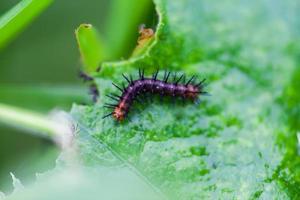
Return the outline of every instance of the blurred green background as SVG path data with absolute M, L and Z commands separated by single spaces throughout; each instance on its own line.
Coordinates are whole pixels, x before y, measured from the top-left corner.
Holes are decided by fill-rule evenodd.
M 88 86 L 77 77 L 81 66 L 79 51 L 74 33 L 75 29 L 82 23 L 92 23 L 104 37 L 110 53 L 109 60 L 117 60 L 127 58 L 135 46 L 138 35 L 138 24 L 145 23 L 149 26 L 154 26 L 154 9 L 151 0 L 110 0 L 94 0 L 60 1 L 56 0 L 43 12 L 11 42 L 4 48 L 0 50 L 0 102 L 28 109 L 46 114 L 55 109 L 62 109 L 66 111 L 70 109 L 72 102 L 81 103 L 92 103 L 88 94 Z M 35 174 L 54 167 L 56 158 L 60 150 L 50 141 L 26 134 L 22 131 L 0 123 L 0 191 L 9 192 L 12 188 L 9 172 L 13 172 L 20 180 L 28 182 L 34 180 Z M 0 7 L 0 17 L 21 1 L 13 0 L 1 0 Z M 133 8 L 132 4 L 137 6 Z

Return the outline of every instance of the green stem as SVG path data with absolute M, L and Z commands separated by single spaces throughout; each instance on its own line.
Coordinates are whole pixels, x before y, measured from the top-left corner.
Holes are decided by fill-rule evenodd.
M 43 115 L 27 110 L 7 105 L 0 103 L 0 122 L 2 122 L 15 127 L 27 130 L 31 133 L 37 136 L 44 137 L 51 139 L 53 139 L 57 137 L 62 132 L 59 132 L 59 128 L 62 125 L 58 123 Z
M 11 40 L 15 37 L 35 18 L 52 3 L 53 0 L 22 0 L 16 5 L 11 9 L 0 17 L 0 49 L 4 48 Z

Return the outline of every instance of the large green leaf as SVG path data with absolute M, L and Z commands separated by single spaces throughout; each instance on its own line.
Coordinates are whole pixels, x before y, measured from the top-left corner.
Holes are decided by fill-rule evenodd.
M 299 47 L 299 33 L 295 27 L 299 22 L 298 10 L 300 6 L 291 1 L 255 1 L 161 0 L 155 0 L 160 19 L 154 41 L 143 56 L 126 61 L 114 63 L 104 63 L 100 72 L 95 74 L 96 82 L 101 95 L 99 100 L 94 106 L 84 106 L 74 105 L 71 113 L 78 126 L 75 136 L 76 151 L 80 165 L 85 165 L 84 171 L 114 175 L 127 170 L 131 173 L 125 178 L 134 177 L 146 184 L 146 191 L 153 191 L 162 198 L 177 199 L 295 199 L 299 198 L 300 180 L 299 158 L 297 154 L 297 137 L 299 113 L 299 96 L 296 91 L 299 80 L 299 59 L 297 59 Z M 203 102 L 199 105 L 174 105 L 168 102 L 160 103 L 155 100 L 143 106 L 135 106 L 130 113 L 129 120 L 120 124 L 111 119 L 101 119 L 108 111 L 103 108 L 104 102 L 110 101 L 103 95 L 118 90 L 112 87 L 111 82 L 122 83 L 122 73 L 136 74 L 137 67 L 144 67 L 148 76 L 158 67 L 178 72 L 207 78 L 209 83 L 207 90 L 211 93 L 210 97 L 200 97 Z M 76 191 L 61 191 L 65 194 L 80 194 L 96 192 L 75 187 Z M 92 187 L 108 179 L 98 177 L 95 185 L 92 177 Z M 55 183 L 64 187 L 68 184 L 58 179 Z M 33 194 L 30 199 L 38 198 L 39 194 Z M 139 194 L 142 190 L 138 188 L 133 191 Z M 111 198 L 121 188 L 110 194 Z M 67 165 L 57 164 L 63 168 Z M 123 198 L 135 199 L 131 196 Z M 89 185 L 84 181 L 83 186 Z M 114 181 L 119 182 L 120 177 Z
M 162 105 L 155 102 L 142 107 L 143 111 L 131 112 L 130 121 L 120 124 L 114 123 L 113 119 L 101 120 L 106 111 L 102 107 L 104 102 L 109 100 L 102 95 L 98 104 L 92 107 L 74 107 L 73 112 L 81 126 L 89 130 L 89 134 L 109 147 L 108 151 L 114 152 L 150 180 L 154 185 L 171 198 L 186 199 L 215 197 L 247 199 L 252 198 L 275 198 L 294 197 L 298 195 L 296 180 L 288 168 L 281 168 L 287 151 L 296 151 L 296 146 L 279 145 L 279 139 L 283 134 L 296 142 L 296 132 L 289 127 L 283 104 L 278 102 L 284 94 L 299 63 L 295 62 L 295 52 L 287 51 L 290 44 L 294 43 L 297 35 L 292 22 L 284 16 L 296 18 L 293 2 L 285 2 L 284 7 L 277 1 L 262 3 L 258 1 L 247 2 L 243 1 L 155 1 L 161 18 L 156 35 L 156 42 L 141 59 L 117 63 L 105 63 L 96 78 L 101 94 L 105 94 L 115 90 L 111 85 L 111 80 L 120 83 L 121 73 L 136 73 L 134 68 L 142 66 L 150 72 L 158 66 L 208 78 L 209 84 L 208 91 L 212 94 L 211 98 L 201 97 L 204 102 L 200 106 L 192 105 L 182 106 Z

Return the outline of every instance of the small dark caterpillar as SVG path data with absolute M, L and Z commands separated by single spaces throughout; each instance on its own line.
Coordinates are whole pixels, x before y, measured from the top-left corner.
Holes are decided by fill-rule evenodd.
M 144 77 L 144 71 L 139 70 L 139 79 L 133 80 L 131 76 L 129 78 L 122 74 L 128 83 L 127 87 L 123 86 L 122 88 L 113 83 L 113 85 L 123 93 L 120 96 L 116 94 L 106 95 L 108 97 L 118 102 L 115 104 L 105 104 L 104 107 L 110 108 L 114 111 L 104 116 L 103 119 L 111 115 L 119 122 L 125 119 L 129 112 L 131 106 L 134 100 L 138 100 L 138 96 L 145 93 L 158 94 L 162 96 L 181 97 L 184 101 L 184 99 L 188 99 L 193 101 L 197 100 L 200 94 L 206 94 L 207 92 L 203 91 L 205 79 L 196 84 L 194 82 L 195 76 L 193 76 L 185 83 L 185 76 L 183 73 L 176 81 L 176 73 L 174 76 L 174 82 L 168 82 L 169 77 L 172 72 L 165 72 L 163 80 L 158 80 L 157 77 L 159 71 L 157 70 L 152 76 L 152 78 L 148 78 Z M 182 80 L 183 84 L 179 82 Z

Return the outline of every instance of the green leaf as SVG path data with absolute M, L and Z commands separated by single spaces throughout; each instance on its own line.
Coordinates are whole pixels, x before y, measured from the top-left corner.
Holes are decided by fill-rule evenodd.
M 293 23 L 284 15 L 296 19 L 298 14 L 290 11 L 294 5 L 291 1 L 285 2 L 285 9 L 280 7 L 278 2 L 270 2 L 263 5 L 257 1 L 244 2 L 236 1 L 225 2 L 215 1 L 164 1 L 156 0 L 160 21 L 154 43 L 141 58 L 117 63 L 104 63 L 95 78 L 101 94 L 99 102 L 95 106 L 89 107 L 75 106 L 72 112 L 79 124 L 79 130 L 93 137 L 101 144 L 105 144 L 106 148 L 94 155 L 91 147 L 81 146 L 83 160 L 90 164 L 91 160 L 99 164 L 113 164 L 93 158 L 104 156 L 110 151 L 126 165 L 131 166 L 148 180 L 160 191 L 172 199 L 201 199 L 205 198 L 246 199 L 263 198 L 267 199 L 297 197 L 299 189 L 297 175 L 292 173 L 294 169 L 285 166 L 287 152 L 297 150 L 294 145 L 290 145 L 280 138 L 284 135 L 296 142 L 296 132 L 290 128 L 289 124 L 285 119 L 289 116 L 285 111 L 284 104 L 278 102 L 291 83 L 290 81 L 300 62 L 295 62 L 296 54 L 285 51 L 299 36 L 293 27 Z M 167 103 L 162 104 L 155 101 L 144 106 L 132 108 L 128 121 L 121 124 L 115 123 L 113 119 L 102 120 L 102 116 L 110 111 L 103 109 L 103 103 L 109 101 L 104 94 L 117 91 L 110 82 L 123 83 L 121 73 L 136 74 L 136 68 L 141 66 L 145 68 L 148 76 L 157 66 L 166 67 L 170 70 L 207 78 L 209 83 L 207 89 L 212 97 L 200 97 L 203 102 L 200 106 L 195 105 L 173 106 Z M 300 159 L 294 155 L 288 159 L 295 161 Z M 280 14 L 274 15 L 274 9 Z
M 300 118 L 299 105 L 294 103 L 299 100 L 296 94 L 300 62 L 299 57 L 299 33 L 294 27 L 299 21 L 298 7 L 292 0 L 284 1 L 253 1 L 155 0 L 156 7 L 160 18 L 154 41 L 142 56 L 125 61 L 113 63 L 103 63 L 100 71 L 95 74 L 95 81 L 100 92 L 100 99 L 94 106 L 74 105 L 71 114 L 77 126 L 73 147 L 75 151 L 76 159 L 66 156 L 56 167 L 79 169 L 76 165 L 70 165 L 70 159 L 83 166 L 83 173 L 75 172 L 89 178 L 84 181 L 72 179 L 75 175 L 67 175 L 71 179 L 68 183 L 83 183 L 69 191 L 62 191 L 47 185 L 41 187 L 52 194 L 57 194 L 61 191 L 64 195 L 80 195 L 98 194 L 96 190 L 86 190 L 85 186 L 91 189 L 102 181 L 109 181 L 93 174 L 120 174 L 120 169 L 131 173 L 126 177 L 124 186 L 136 186 L 128 181 L 133 177 L 144 183 L 147 190 L 162 198 L 179 199 L 299 199 L 300 179 L 299 160 L 296 134 L 299 130 L 293 117 Z M 110 111 L 103 109 L 103 103 L 110 101 L 104 95 L 118 90 L 110 82 L 122 83 L 122 73 L 135 74 L 138 67 L 144 67 L 148 76 L 158 67 L 189 75 L 196 75 L 200 78 L 207 78 L 209 84 L 206 89 L 212 96 L 201 96 L 202 104 L 198 105 L 190 104 L 182 105 L 154 100 L 143 105 L 134 104 L 127 121 L 118 124 L 113 118 L 102 119 L 103 115 Z M 34 193 L 32 187 L 13 199 L 22 199 L 27 192 L 31 192 L 30 199 L 40 199 L 42 194 Z M 112 179 L 113 183 L 101 193 L 106 197 L 105 191 L 120 191 L 112 189 L 119 179 Z M 53 176 L 58 186 L 67 184 Z M 108 200 L 117 192 L 109 192 Z M 140 188 L 132 191 L 140 194 Z M 121 199 L 132 199 L 131 195 Z M 101 171 L 101 167 L 108 170 Z
M 100 65 L 101 62 L 105 59 L 107 55 L 106 54 L 105 47 L 104 43 L 96 29 L 91 25 L 89 24 L 81 24 L 76 30 L 75 32 L 77 41 L 81 55 L 82 60 L 83 64 L 84 70 L 87 73 L 95 72 Z
M 91 199 L 127 199 L 125 200 L 134 199 L 158 200 L 157 195 L 147 188 L 147 185 L 138 178 L 134 173 L 127 169 L 117 168 L 113 170 L 108 167 L 102 167 L 95 170 L 88 168 L 81 168 L 78 166 L 74 169 L 62 169 L 58 168 L 50 172 L 37 177 L 37 182 L 30 187 L 24 190 L 15 191 L 12 195 L 8 196 L 7 200 L 24 199 L 38 200 L 39 199 L 49 200 L 58 199 L 72 199 L 76 200 Z
M 38 16 L 41 12 L 49 6 L 52 1 L 53 0 L 22 0 L 15 6 L 1 17 L 0 20 L 0 49 L 1 49 L 7 45 L 11 40 L 27 26 L 31 23 L 34 18 Z

